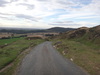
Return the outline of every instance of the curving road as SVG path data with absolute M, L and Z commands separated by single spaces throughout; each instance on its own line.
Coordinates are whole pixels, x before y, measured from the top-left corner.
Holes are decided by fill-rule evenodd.
M 17 71 L 17 75 L 88 75 L 88 73 L 87 73 L 81 69 L 72 62 L 67 59 L 66 59 L 60 54 L 59 53 L 59 52 L 52 47 L 51 42 L 45 42 L 37 46 L 27 55 L 26 56 L 23 60 L 21 64 L 18 73 Z

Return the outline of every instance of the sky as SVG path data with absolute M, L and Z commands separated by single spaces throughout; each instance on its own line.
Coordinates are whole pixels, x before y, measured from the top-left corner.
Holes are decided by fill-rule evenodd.
M 100 0 L 0 0 L 0 27 L 4 27 L 21 28 L 41 28 L 46 29 L 44 28 L 59 27 L 73 28 L 84 27 L 92 27 L 98 25 L 100 25 Z

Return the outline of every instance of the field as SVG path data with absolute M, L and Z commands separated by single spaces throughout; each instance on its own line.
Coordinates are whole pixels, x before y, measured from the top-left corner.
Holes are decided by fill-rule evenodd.
M 55 40 L 53 41 L 55 46 L 59 52 L 67 58 L 71 60 L 78 65 L 90 73 L 90 75 L 100 75 L 100 47 L 98 44 L 98 46 L 88 42 L 82 43 L 84 42 L 80 43 L 82 42 L 78 42 L 74 40 L 75 41 L 71 40 L 66 40 L 68 39 L 64 40 L 65 39 L 61 40 Z M 58 42 L 60 43 L 57 43 Z
M 2 45 L 9 44 L 21 39 L 22 38 L 12 38 L 10 39 L 0 39 L 0 45 Z
M 6 43 L 10 44 L 9 45 L 4 47 L 5 48 L 0 48 L 0 69 L 1 69 L 8 65 L 14 61 L 15 61 L 16 58 L 26 49 L 30 47 L 33 47 L 40 43 L 44 41 L 45 40 L 40 39 L 30 40 L 28 40 L 24 38 L 15 38 L 11 39 L 6 39 L 0 40 L 1 41 L 0 44 L 2 45 Z M 0 75 L 11 75 L 12 72 L 9 74 L 9 72 L 5 72 L 7 73 L 3 72 L 1 73 L 0 74 Z M 11 71 L 13 70 L 9 70 Z

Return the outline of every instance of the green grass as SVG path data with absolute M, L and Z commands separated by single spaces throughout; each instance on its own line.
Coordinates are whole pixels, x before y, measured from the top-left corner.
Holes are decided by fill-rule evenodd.
M 57 46 L 58 51 L 66 57 L 66 58 L 71 59 L 72 57 L 73 61 L 74 62 L 78 65 L 85 69 L 86 70 L 92 75 L 100 75 L 100 45 L 99 47 L 95 49 L 95 45 L 94 44 L 88 45 L 81 42 L 77 42 L 72 40 L 54 40 L 54 42 L 61 41 L 62 43 L 57 45 L 56 48 Z M 63 50 L 65 53 L 66 54 L 63 54 Z M 92 46 L 93 46 L 94 47 L 90 47 Z
M 74 41 L 79 42 L 88 46 L 96 50 L 100 49 L 100 37 L 96 38 L 93 38 L 95 37 L 90 35 L 96 34 L 97 33 L 93 32 L 91 33 L 87 33 L 83 36 L 78 38 L 71 39 Z M 91 36 L 91 38 L 90 40 L 89 37 L 90 36 Z
M 1 49 L 0 50 L 0 69 L 4 68 L 6 66 L 10 63 L 14 61 L 19 55 L 21 53 L 26 49 L 31 46 L 32 47 L 37 45 L 43 42 L 45 40 L 39 39 L 31 40 L 27 40 L 24 38 L 22 38 L 20 39 L 15 42 L 14 42 L 11 44 Z M 7 71 L 0 73 L 0 75 L 11 75 L 13 69 L 11 70 L 9 71 L 11 72 L 5 72 Z M 15 63 L 17 63 L 19 59 L 17 59 Z M 13 68 L 12 66 L 10 69 Z
M 2 45 L 9 44 L 21 39 L 22 38 L 11 38 L 9 39 L 0 39 L 0 45 Z

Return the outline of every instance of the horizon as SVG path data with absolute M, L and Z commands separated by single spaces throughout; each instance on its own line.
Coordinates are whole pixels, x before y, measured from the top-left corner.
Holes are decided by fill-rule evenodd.
M 55 27 L 45 28 L 19 28 L 7 27 L 0 27 L 0 29 L 18 29 L 18 30 L 22 29 L 33 30 L 33 29 L 36 30 L 42 30 L 54 28 L 66 28 L 66 27 Z M 87 27 L 88 28 L 92 28 L 98 26 L 100 26 L 100 25 L 95 25 L 97 26 Z M 82 28 L 80 27 L 76 28 L 72 28 L 73 29 L 75 29 Z M 87 26 L 82 26 L 82 27 L 86 27 Z M 68 28 L 70 28 L 72 27 L 67 27 Z
M 54 27 L 58 27 L 71 28 L 88 27 L 93 27 L 99 25 L 100 25 L 100 9 L 99 11 L 100 4 L 100 0 L 62 0 L 64 1 L 60 0 L 1 0 L 0 7 L 0 29 L 1 27 L 6 28 L 13 28 L 34 29 L 46 29 Z
M 29 29 L 29 30 L 33 29 L 36 30 L 34 29 L 38 30 L 45 29 L 58 28 L 67 28 L 65 27 L 56 27 L 44 28 L 19 28 L 7 27 L 0 27 L 0 29 Z M 69 28 L 71 27 L 66 27 Z M 73 27 L 73 29 L 74 29 L 74 28 Z

